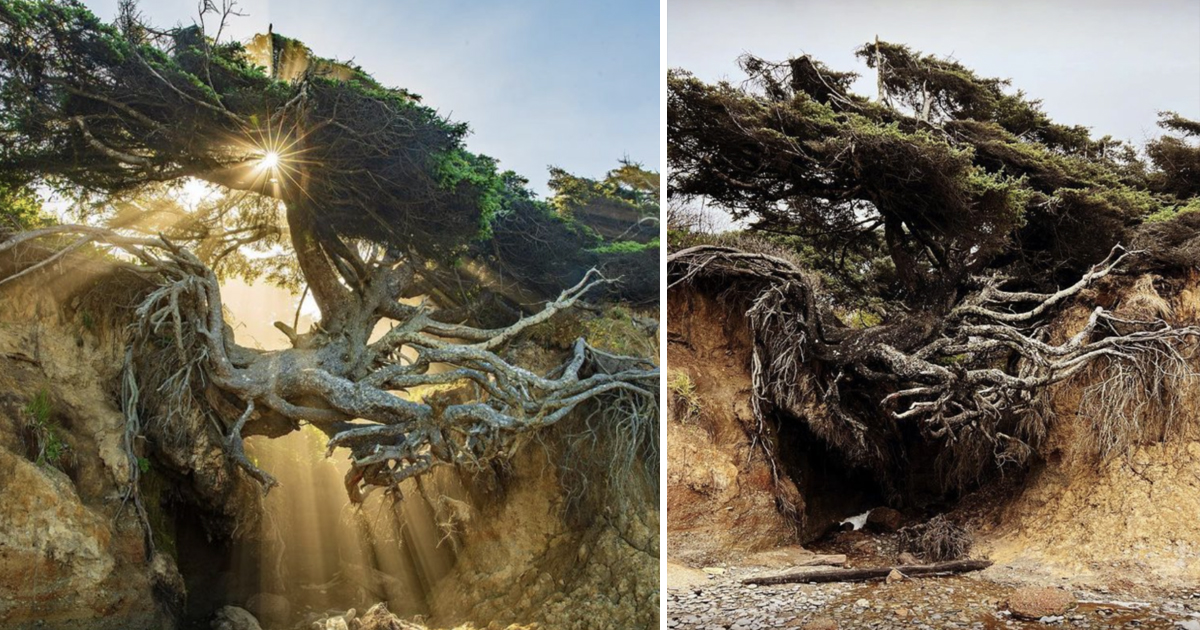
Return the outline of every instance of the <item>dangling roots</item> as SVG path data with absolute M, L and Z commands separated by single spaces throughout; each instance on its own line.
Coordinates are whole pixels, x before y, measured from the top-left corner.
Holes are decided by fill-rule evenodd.
M 670 254 L 668 261 L 669 287 L 709 282 L 744 295 L 747 320 L 755 339 L 752 367 L 755 417 L 762 426 L 773 411 L 808 422 L 814 433 L 845 454 L 849 461 L 873 469 L 885 484 L 899 472 L 893 446 L 900 443 L 899 423 L 916 423 L 923 437 L 942 445 L 939 461 L 945 485 L 961 487 L 977 479 L 987 467 L 1025 463 L 1053 419 L 1046 400 L 1048 387 L 1104 365 L 1103 378 L 1090 388 L 1083 411 L 1092 413 L 1099 395 L 1116 415 L 1097 427 L 1099 448 L 1108 454 L 1128 443 L 1144 408 L 1158 403 L 1151 394 L 1192 373 L 1184 342 L 1200 336 L 1200 327 L 1174 327 L 1164 321 L 1124 319 L 1101 307 L 1095 307 L 1082 330 L 1061 343 L 1051 343 L 1043 326 L 1059 308 L 1135 254 L 1118 247 L 1074 284 L 1051 294 L 1004 290 L 1005 278 L 996 275 L 974 279 L 977 288 L 945 313 L 911 313 L 896 321 L 860 330 L 843 326 L 821 293 L 817 278 L 783 257 L 708 244 Z M 1134 382 L 1148 379 L 1157 384 L 1146 390 Z

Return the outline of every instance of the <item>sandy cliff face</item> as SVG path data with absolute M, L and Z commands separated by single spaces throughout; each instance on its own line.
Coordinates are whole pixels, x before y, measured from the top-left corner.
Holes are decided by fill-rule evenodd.
M 754 444 L 756 422 L 752 414 L 750 367 L 751 343 L 746 324 L 736 310 L 703 292 L 676 290 L 670 293 L 668 305 L 668 362 L 671 373 L 682 373 L 694 386 L 701 411 L 695 417 L 681 418 L 674 405 L 669 405 L 667 466 L 668 486 L 668 556 L 675 560 L 693 564 L 710 563 L 733 555 L 771 548 L 794 540 L 796 533 L 791 520 L 780 513 L 770 465 L 762 448 Z M 803 510 L 803 501 L 789 480 L 784 479 L 790 498 Z
M 1039 460 L 1015 490 L 1006 493 L 978 524 L 982 548 L 997 561 L 1055 577 L 1064 576 L 1105 584 L 1117 579 L 1131 587 L 1194 586 L 1200 576 L 1200 438 L 1200 358 L 1192 345 L 1191 376 L 1168 382 L 1168 389 L 1152 396 L 1162 399 L 1128 415 L 1129 447 L 1101 458 L 1096 452 L 1096 436 L 1116 410 L 1084 403 L 1101 375 L 1093 372 L 1059 385 L 1051 399 L 1056 420 L 1039 451 Z M 1172 280 L 1160 297 L 1145 276 L 1110 296 L 1118 313 L 1153 305 L 1155 314 L 1178 326 L 1200 323 L 1200 279 L 1189 277 Z M 1056 319 L 1054 335 L 1065 338 L 1081 328 L 1091 310 L 1091 303 L 1074 304 Z
M 1200 342 L 1190 347 L 1192 376 L 1162 380 L 1170 405 L 1127 410 L 1128 422 L 1114 423 L 1115 390 L 1096 388 L 1103 373 L 1093 369 L 1053 388 L 1049 399 L 1055 418 L 1025 473 L 997 475 L 955 507 L 955 516 L 975 528 L 976 550 L 997 562 L 995 573 L 1016 581 L 1062 580 L 1152 594 L 1155 589 L 1187 588 L 1200 580 L 1200 425 Z M 715 296 L 722 290 L 676 289 L 669 299 L 670 370 L 684 372 L 693 384 L 703 413 L 682 422 L 674 406 L 668 428 L 669 557 L 692 565 L 745 558 L 755 551 L 805 540 L 804 529 L 780 513 L 767 462 L 753 440 L 756 433 L 750 406 L 750 338 L 737 309 Z M 1123 316 L 1158 316 L 1177 326 L 1200 323 L 1200 277 L 1122 278 L 1088 293 L 1058 315 L 1048 328 L 1056 338 L 1065 339 L 1079 331 L 1094 307 L 1100 303 Z M 847 470 L 812 463 L 819 450 L 805 449 L 800 435 L 784 430 L 778 446 L 785 470 L 803 498 L 797 504 L 810 521 L 819 521 L 851 491 Z M 1119 432 L 1127 446 L 1099 456 L 1097 435 L 1116 441 Z M 1108 396 L 1106 404 L 1083 404 L 1085 396 Z
M 452 570 L 435 586 L 430 602 L 434 620 L 447 627 L 470 621 L 481 625 L 493 620 L 501 624 L 539 622 L 548 628 L 589 629 L 655 628 L 658 621 L 658 516 L 648 492 L 641 509 L 610 510 L 588 515 L 581 522 L 569 517 L 552 454 L 533 443 L 521 451 L 512 463 L 512 474 L 499 501 L 475 497 L 468 521 L 462 524 L 458 555 Z
M 171 628 L 167 606 L 179 584 L 173 561 L 166 556 L 149 563 L 143 534 L 132 506 L 124 503 L 121 488 L 129 476 L 129 461 L 121 447 L 124 419 L 117 407 L 113 388 L 121 354 L 117 340 L 99 330 L 93 320 L 56 296 L 86 290 L 98 276 L 87 269 L 69 279 L 6 286 L 0 299 L 0 628 Z M 39 446 L 39 441 L 51 444 L 48 455 Z

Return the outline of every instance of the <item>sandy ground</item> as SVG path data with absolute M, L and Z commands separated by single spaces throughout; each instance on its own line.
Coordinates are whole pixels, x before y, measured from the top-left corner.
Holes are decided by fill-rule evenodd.
M 667 607 L 668 629 L 751 630 L 774 628 L 802 628 L 806 623 L 820 619 L 834 620 L 840 628 L 960 628 L 983 629 L 1016 628 L 1171 628 L 1200 629 L 1200 592 L 1163 593 L 1158 597 L 1130 601 L 1118 593 L 1073 590 L 1069 584 L 1059 584 L 1073 593 L 1080 603 L 1064 615 L 1030 622 L 1014 620 L 1004 606 L 1008 596 L 1021 582 L 1009 567 L 994 567 L 978 573 L 944 577 L 905 580 L 891 584 L 880 582 L 757 586 L 740 584 L 743 578 L 780 572 L 774 567 L 729 565 L 709 568 L 709 572 L 668 563 Z
M 835 621 L 839 628 L 968 628 L 973 629 L 1030 628 L 1166 628 L 1200 630 L 1200 587 L 1146 590 L 1120 578 L 1118 573 L 1083 581 L 1021 565 L 998 564 L 980 572 L 942 577 L 907 579 L 889 584 L 882 581 L 861 583 L 793 584 L 770 586 L 743 585 L 743 578 L 788 572 L 817 554 L 846 553 L 849 566 L 862 567 L 893 565 L 895 542 L 889 535 L 843 532 L 813 545 L 811 549 L 787 547 L 741 556 L 732 561 L 708 567 L 691 567 L 668 561 L 667 607 L 668 629 L 745 630 L 803 628 L 806 623 L 822 619 Z M 1069 591 L 1079 602 L 1065 615 L 1034 621 L 1014 620 L 1005 605 L 1009 595 L 1019 586 L 1055 586 Z

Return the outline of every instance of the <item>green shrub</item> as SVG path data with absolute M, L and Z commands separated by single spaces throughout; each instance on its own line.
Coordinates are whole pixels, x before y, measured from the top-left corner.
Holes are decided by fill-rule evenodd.
M 1186 213 L 1200 211 L 1200 199 L 1193 199 L 1188 204 L 1181 206 L 1174 205 L 1165 207 L 1145 217 L 1144 222 L 1151 223 L 1168 221 Z
M 25 411 L 29 417 L 28 426 L 36 442 L 36 462 L 39 466 L 46 465 L 62 468 L 63 459 L 69 447 L 62 439 L 59 428 L 52 418 L 53 406 L 48 389 L 43 388 L 26 404 Z
M 667 384 L 675 414 L 681 424 L 686 424 L 699 418 L 702 412 L 701 400 L 694 383 L 686 372 L 679 370 L 669 370 Z

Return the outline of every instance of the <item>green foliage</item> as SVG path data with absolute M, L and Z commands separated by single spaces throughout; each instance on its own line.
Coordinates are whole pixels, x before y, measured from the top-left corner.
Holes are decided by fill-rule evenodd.
M 1047 289 L 1075 276 L 1105 256 L 1114 244 L 1131 240 L 1130 228 L 1148 217 L 1165 218 L 1169 207 L 1184 206 L 1200 194 L 1200 149 L 1192 143 L 1200 123 L 1164 112 L 1161 125 L 1174 134 L 1148 144 L 1149 164 L 1142 162 L 1133 147 L 1109 137 L 1093 138 L 1085 127 L 1057 124 L 1042 111 L 1040 102 L 1010 88 L 1008 81 L 980 76 L 956 60 L 925 55 L 899 44 L 872 41 L 856 52 L 883 84 L 883 99 L 874 100 L 848 92 L 856 75 L 836 72 L 807 56 L 776 63 L 746 55 L 740 61 L 749 81 L 708 83 L 679 68 L 668 74 L 668 162 L 672 171 L 670 197 L 682 205 L 699 198 L 724 209 L 755 232 L 795 251 L 807 267 L 818 271 L 836 293 L 902 301 L 909 307 L 946 307 L 971 275 L 998 268 L 1032 288 Z M 673 249 L 704 240 L 701 236 L 678 230 L 669 235 Z
M 84 328 L 86 330 L 90 332 L 96 332 L 96 321 L 91 312 L 85 309 L 80 314 L 80 321 Z
M 609 172 L 603 180 L 596 180 L 573 175 L 560 168 L 551 167 L 549 185 L 554 194 L 550 202 L 552 207 L 561 214 L 569 216 L 591 205 L 609 206 L 616 208 L 627 208 L 638 216 L 657 216 L 658 204 L 659 176 L 657 172 L 647 170 L 639 164 L 622 159 L 620 167 Z
M 1147 223 L 1153 223 L 1169 221 L 1183 214 L 1200 211 L 1200 198 L 1190 200 L 1186 205 L 1178 205 L 1168 206 L 1161 209 L 1146 216 L 1144 220 Z
M 555 209 L 573 203 L 571 191 L 594 184 L 593 180 L 572 176 L 558 170 L 552 172 L 552 182 L 572 182 L 548 201 L 539 200 L 528 188 L 526 179 L 510 171 L 500 174 L 501 188 L 500 208 L 492 222 L 490 238 L 476 242 L 470 251 L 476 260 L 484 261 L 507 281 L 514 281 L 546 298 L 551 298 L 576 282 L 591 268 L 599 268 L 609 278 L 622 277 L 622 283 L 611 293 L 637 304 L 657 300 L 657 224 L 649 221 L 645 227 L 636 224 L 638 217 L 635 212 L 611 223 L 588 222 L 589 212 L 597 208 L 596 204 L 587 205 L 582 213 L 560 211 Z M 657 174 L 639 170 L 640 175 L 632 175 L 628 164 L 623 163 L 624 177 L 632 179 L 639 177 L 657 179 Z M 598 231 L 598 227 L 631 237 L 606 240 Z M 634 207 L 622 200 L 625 209 Z
M 63 464 L 63 459 L 68 449 L 60 434 L 60 429 L 53 419 L 53 404 L 48 389 L 42 387 L 26 405 L 25 411 L 29 418 L 28 425 L 37 443 L 36 463 L 41 466 L 47 465 L 61 468 Z
M 658 239 L 656 238 L 644 243 L 640 243 L 636 241 L 620 241 L 608 243 L 600 247 L 592 249 L 591 251 L 598 254 L 630 254 L 643 252 L 649 250 L 657 250 L 660 245 Z
M 43 227 L 53 224 L 55 220 L 43 210 L 42 205 L 35 192 L 27 186 L 9 186 L 0 181 L 0 231 L 8 229 L 16 231 Z
M 35 395 L 26 405 L 25 410 L 30 416 L 34 422 L 40 425 L 48 425 L 51 421 L 51 417 L 53 406 L 49 392 L 46 388 L 41 388 Z
M 672 403 L 675 407 L 675 416 L 681 424 L 687 424 L 699 418 L 703 410 L 700 398 L 695 385 L 688 373 L 682 370 L 669 370 L 667 377 L 667 388 L 672 397 Z
M 1149 177 L 1151 187 L 1157 191 L 1172 195 L 1180 199 L 1200 196 L 1200 147 L 1195 143 L 1195 139 L 1200 137 L 1200 122 L 1184 118 L 1173 112 L 1161 112 L 1159 126 L 1173 134 L 1150 141 L 1146 148 L 1146 153 L 1156 170 Z
M 413 249 L 431 259 L 445 261 L 482 234 L 500 208 L 501 190 L 493 159 L 466 151 L 467 124 L 448 120 L 407 90 L 383 86 L 358 67 L 316 57 L 301 43 L 276 34 L 267 43 L 271 55 L 305 59 L 308 70 L 285 79 L 268 75 L 239 42 L 217 42 L 197 25 L 161 30 L 142 24 L 134 14 L 123 13 L 116 26 L 104 24 L 79 2 L 0 1 L 0 130 L 7 140 L 0 147 L 0 181 L 7 185 L 43 184 L 75 197 L 135 196 L 189 176 L 210 179 L 238 190 L 248 190 L 305 210 L 296 214 L 319 222 L 322 242 L 362 240 Z M 186 242 L 229 226 L 216 223 L 188 222 L 164 230 L 168 236 Z M 264 151 L 282 148 L 281 165 L 271 179 L 250 171 Z M 242 238 L 253 243 L 286 231 L 284 215 L 277 212 L 267 228 Z M 264 273 L 245 263 L 229 270 Z M 97 209 L 80 204 L 86 219 Z
M 491 236 L 491 224 L 496 214 L 501 210 L 503 203 L 504 178 L 497 172 L 495 159 L 486 156 L 473 154 L 458 147 L 434 156 L 433 171 L 443 189 L 454 191 L 465 185 L 478 190 L 480 214 L 479 222 L 480 228 L 479 237 L 486 238 Z
M 582 323 L 583 332 L 582 336 L 593 346 L 604 351 L 616 354 L 653 358 L 657 356 L 657 348 L 653 335 L 647 334 L 646 330 L 635 321 L 634 314 L 626 305 L 614 305 L 605 309 L 601 315 L 584 319 Z
M 883 318 L 878 314 L 866 309 L 856 309 L 841 317 L 843 323 L 852 328 L 859 329 L 863 329 L 877 326 L 883 322 Z
M 138 479 L 138 487 L 156 548 L 174 558 L 178 558 L 178 552 L 174 518 L 168 507 L 172 490 L 171 480 L 167 478 L 163 472 L 147 463 L 144 468 L 141 463 L 143 458 L 139 458 L 138 463 L 141 474 Z

